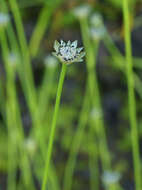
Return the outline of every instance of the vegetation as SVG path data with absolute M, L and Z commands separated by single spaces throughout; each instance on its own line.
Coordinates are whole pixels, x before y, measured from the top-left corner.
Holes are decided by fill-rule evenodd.
M 116 1 L 108 0 L 100 1 L 82 0 L 78 1 L 50 0 L 1 0 L 0 9 L 0 45 L 1 49 L 0 70 L 0 189 L 7 190 L 48 190 L 74 190 L 78 189 L 103 190 L 127 190 L 131 189 L 142 190 L 141 153 L 140 149 L 142 134 L 142 108 L 141 104 L 142 98 L 142 84 L 141 71 L 142 67 L 141 38 L 141 16 L 142 2 L 138 0 L 130 0 Z

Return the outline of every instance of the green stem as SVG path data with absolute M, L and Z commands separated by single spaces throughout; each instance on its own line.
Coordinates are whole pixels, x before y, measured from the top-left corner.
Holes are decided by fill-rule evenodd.
M 125 45 L 126 57 L 127 67 L 126 65 L 127 73 L 128 92 L 129 115 L 131 130 L 132 149 L 133 158 L 134 166 L 134 170 L 135 182 L 136 190 L 140 190 L 142 189 L 141 180 L 141 166 L 139 149 L 138 136 L 137 126 L 136 109 L 135 95 L 134 88 L 134 84 L 133 67 L 132 54 L 131 41 L 131 37 L 129 15 L 129 7 L 128 0 L 123 0 L 123 8 L 124 24 L 125 30 L 124 28 L 125 36 Z
M 17 98 L 15 82 L 15 71 L 12 64 L 8 61 L 8 57 L 10 54 L 9 48 L 8 47 L 7 40 L 5 34 L 6 33 L 2 30 L 0 34 L 0 40 L 2 49 L 2 53 L 5 64 L 5 67 L 7 79 L 7 96 L 6 113 L 7 117 L 6 119 L 8 127 L 9 137 L 9 143 L 11 139 L 12 140 L 13 140 L 11 136 L 16 134 L 17 135 L 17 139 L 15 136 L 14 143 L 12 141 L 10 147 L 13 145 L 15 147 L 11 150 L 16 151 L 14 150 L 19 150 L 20 154 L 20 160 L 17 161 L 19 161 L 21 165 L 21 169 L 26 187 L 31 189 L 34 190 L 34 184 L 31 171 L 29 162 L 28 157 L 25 151 L 21 145 L 25 144 L 24 143 L 24 132 L 22 126 L 21 120 L 19 107 L 17 102 Z M 14 126 L 13 127 L 13 128 L 10 127 Z M 10 183 L 9 186 L 10 188 Z
M 56 99 L 55 107 L 53 117 L 51 128 L 51 132 L 50 134 L 48 146 L 47 153 L 46 163 L 45 168 L 44 175 L 43 179 L 42 188 L 41 190 L 45 190 L 46 189 L 46 185 L 48 176 L 49 172 L 48 174 L 49 167 L 51 156 L 53 145 L 55 133 L 57 118 L 59 110 L 61 96 L 63 85 L 64 80 L 66 72 L 67 66 L 67 65 L 63 63 L 62 66 L 62 70 L 60 76 L 57 92 Z
M 98 155 L 98 151 L 97 142 L 93 142 L 97 140 L 96 137 L 94 140 L 94 133 L 93 129 L 94 127 L 94 123 L 90 120 L 89 124 L 89 128 L 88 139 L 87 138 L 88 143 L 88 147 L 89 161 L 90 177 L 90 190 L 99 190 L 100 186 L 100 183 L 98 177 L 99 179 L 99 170 Z
M 104 43 L 109 52 L 111 56 L 110 62 L 108 59 L 109 63 L 113 62 L 112 63 L 111 65 L 117 69 L 121 70 L 125 75 L 126 68 L 125 70 L 126 66 L 125 62 L 125 58 L 121 55 L 121 53 L 117 47 L 115 45 L 113 41 L 109 35 L 107 32 L 107 35 L 105 39 L 104 38 Z M 142 88 L 141 90 L 142 83 L 140 78 L 133 70 L 133 75 L 135 83 L 134 84 L 135 89 L 136 91 L 139 95 L 142 100 Z M 133 67 L 137 68 L 135 69 L 141 69 L 142 67 L 142 63 L 141 65 L 142 59 L 136 57 L 134 58 L 133 56 Z
M 31 133 L 35 134 L 38 140 L 40 145 L 41 145 L 41 149 L 42 149 L 44 154 L 43 157 L 45 161 L 45 156 L 46 150 L 45 152 L 46 146 L 45 140 L 47 137 L 44 132 L 44 128 L 45 130 L 48 126 L 47 118 L 47 109 L 49 105 L 49 103 L 51 96 L 51 92 L 53 87 L 53 83 L 55 74 L 55 68 L 49 69 L 50 68 L 46 68 L 46 69 L 43 80 L 41 87 L 39 90 L 38 100 L 38 104 L 37 109 L 35 113 L 35 119 L 36 127 L 31 130 Z M 46 117 L 46 121 L 45 119 Z
M 93 107 L 92 106 L 93 110 L 95 108 L 100 114 L 101 118 L 94 118 L 94 131 L 98 137 L 99 141 L 98 144 L 100 153 L 100 157 L 102 162 L 102 166 L 104 170 L 110 170 L 111 168 L 111 161 L 110 154 L 108 148 L 107 142 L 104 125 L 103 117 L 103 113 L 101 105 L 100 95 L 98 82 L 96 70 L 96 58 L 99 42 L 96 41 L 96 47 L 95 45 L 96 51 L 95 53 L 94 50 L 94 49 L 90 41 L 89 35 L 89 31 L 88 24 L 86 19 L 80 21 L 83 40 L 86 52 L 87 67 L 88 73 L 88 83 L 90 91 L 90 99 L 92 103 Z M 95 54 L 96 52 L 96 55 L 93 54 Z
M 40 44 L 42 38 L 48 25 L 50 19 L 53 11 L 54 9 L 49 7 L 49 5 L 45 5 L 47 6 L 43 5 L 45 6 L 43 7 L 38 19 L 37 23 L 31 38 L 29 46 L 30 54 L 31 52 L 32 57 L 35 57 L 38 51 Z
M 28 103 L 30 107 L 31 116 L 33 114 L 36 108 L 36 93 L 33 76 L 32 69 L 30 61 L 30 57 L 28 49 L 27 41 L 24 32 L 24 30 L 21 17 L 19 8 L 16 0 L 9 0 L 10 5 L 12 13 L 13 13 L 14 18 L 16 26 L 17 32 L 18 37 L 21 50 L 23 61 L 23 63 L 24 61 L 22 70 L 23 72 L 24 70 L 24 76 L 22 72 L 21 73 L 24 77 L 26 88 L 26 89 L 28 96 Z
M 54 84 L 55 74 L 57 67 L 53 68 L 49 69 L 51 68 L 46 67 L 46 68 L 42 84 L 40 89 L 39 90 L 38 105 L 39 105 L 38 114 L 39 116 L 37 117 L 41 118 L 41 120 L 42 122 L 45 118 L 47 114 L 46 113 L 50 101 L 52 88 Z
M 77 154 L 78 154 L 79 148 L 81 144 L 82 139 L 85 131 L 85 127 L 87 123 L 88 119 L 88 115 L 87 113 L 89 112 L 89 108 L 88 93 L 88 89 L 87 89 L 84 97 L 83 104 L 80 116 L 79 121 L 77 128 L 77 131 L 75 132 L 75 136 L 74 136 L 72 145 L 70 149 L 69 156 L 68 160 L 67 161 L 64 175 L 64 179 L 63 190 L 70 190 L 72 186 L 73 178 L 73 172 L 75 167 Z

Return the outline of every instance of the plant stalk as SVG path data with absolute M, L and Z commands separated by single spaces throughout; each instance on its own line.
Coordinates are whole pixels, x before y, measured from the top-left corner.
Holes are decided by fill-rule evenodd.
M 41 190 L 46 190 L 46 185 L 49 172 L 48 173 L 49 169 L 49 166 L 52 152 L 54 139 L 55 135 L 56 124 L 57 122 L 57 118 L 59 110 L 61 96 L 63 85 L 64 80 L 66 72 L 67 66 L 67 65 L 63 63 L 62 66 L 62 70 L 60 76 L 57 92 L 56 99 L 55 107 L 53 117 L 51 128 L 51 130 L 49 140 L 47 152 L 47 156 L 46 161 L 44 174 L 42 186 Z
M 132 52 L 131 41 L 131 37 L 129 15 L 129 7 L 128 0 L 123 0 L 123 9 L 124 25 L 125 43 L 126 58 L 126 62 L 127 66 L 126 67 L 127 75 L 128 93 L 129 114 L 131 131 L 132 149 L 133 158 L 134 166 L 134 170 L 135 182 L 136 190 L 140 190 L 142 189 L 141 180 L 141 171 L 140 154 L 139 149 L 138 134 L 137 127 L 136 108 L 135 95 L 134 88 L 134 84 L 133 67 Z

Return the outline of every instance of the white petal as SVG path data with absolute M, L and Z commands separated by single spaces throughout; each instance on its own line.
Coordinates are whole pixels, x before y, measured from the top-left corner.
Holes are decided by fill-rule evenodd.
M 77 62 L 83 62 L 83 59 L 78 59 Z
M 79 58 L 80 58 L 84 57 L 86 53 L 85 52 L 81 52 L 83 53 L 80 53 Z
M 77 47 L 77 40 L 76 40 L 70 45 L 75 48 Z
M 58 58 L 57 53 L 56 52 L 52 52 L 52 56 L 53 55 Z
M 83 47 L 79 48 L 77 48 L 77 53 L 78 53 L 82 52 L 80 51 L 83 50 Z
M 61 42 L 61 46 L 66 46 L 66 44 L 63 40 L 59 41 Z
M 54 48 L 57 53 L 59 50 L 60 43 L 56 40 L 55 40 L 54 44 Z
M 67 46 L 70 46 L 71 45 L 71 41 L 70 40 L 67 42 Z

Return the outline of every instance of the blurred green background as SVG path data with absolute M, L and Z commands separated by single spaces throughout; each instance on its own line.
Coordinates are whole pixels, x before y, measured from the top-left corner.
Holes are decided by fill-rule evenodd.
M 74 41 L 78 39 L 78 45 L 85 48 L 86 53 L 86 57 L 82 63 L 75 63 L 68 66 L 62 94 L 61 103 L 58 117 L 51 162 L 47 184 L 47 190 L 135 190 L 134 171 L 132 153 L 128 104 L 127 82 L 125 69 L 124 24 L 123 20 L 122 1 L 118 0 L 25 0 L 0 0 L 0 114 L 0 190 L 40 190 L 44 173 L 47 147 L 49 138 L 58 82 L 61 68 L 61 64 L 57 59 L 52 56 L 54 40 Z M 140 157 L 141 159 L 142 119 L 142 49 L 142 0 L 129 0 L 129 7 L 130 12 L 129 19 L 131 27 L 132 37 L 133 72 L 137 111 L 137 122 L 139 139 Z M 82 14 L 84 20 L 79 20 L 74 10 L 79 11 L 76 7 L 84 6 Z M 91 84 L 92 95 L 88 92 Z M 91 61 L 94 66 L 91 68 Z

